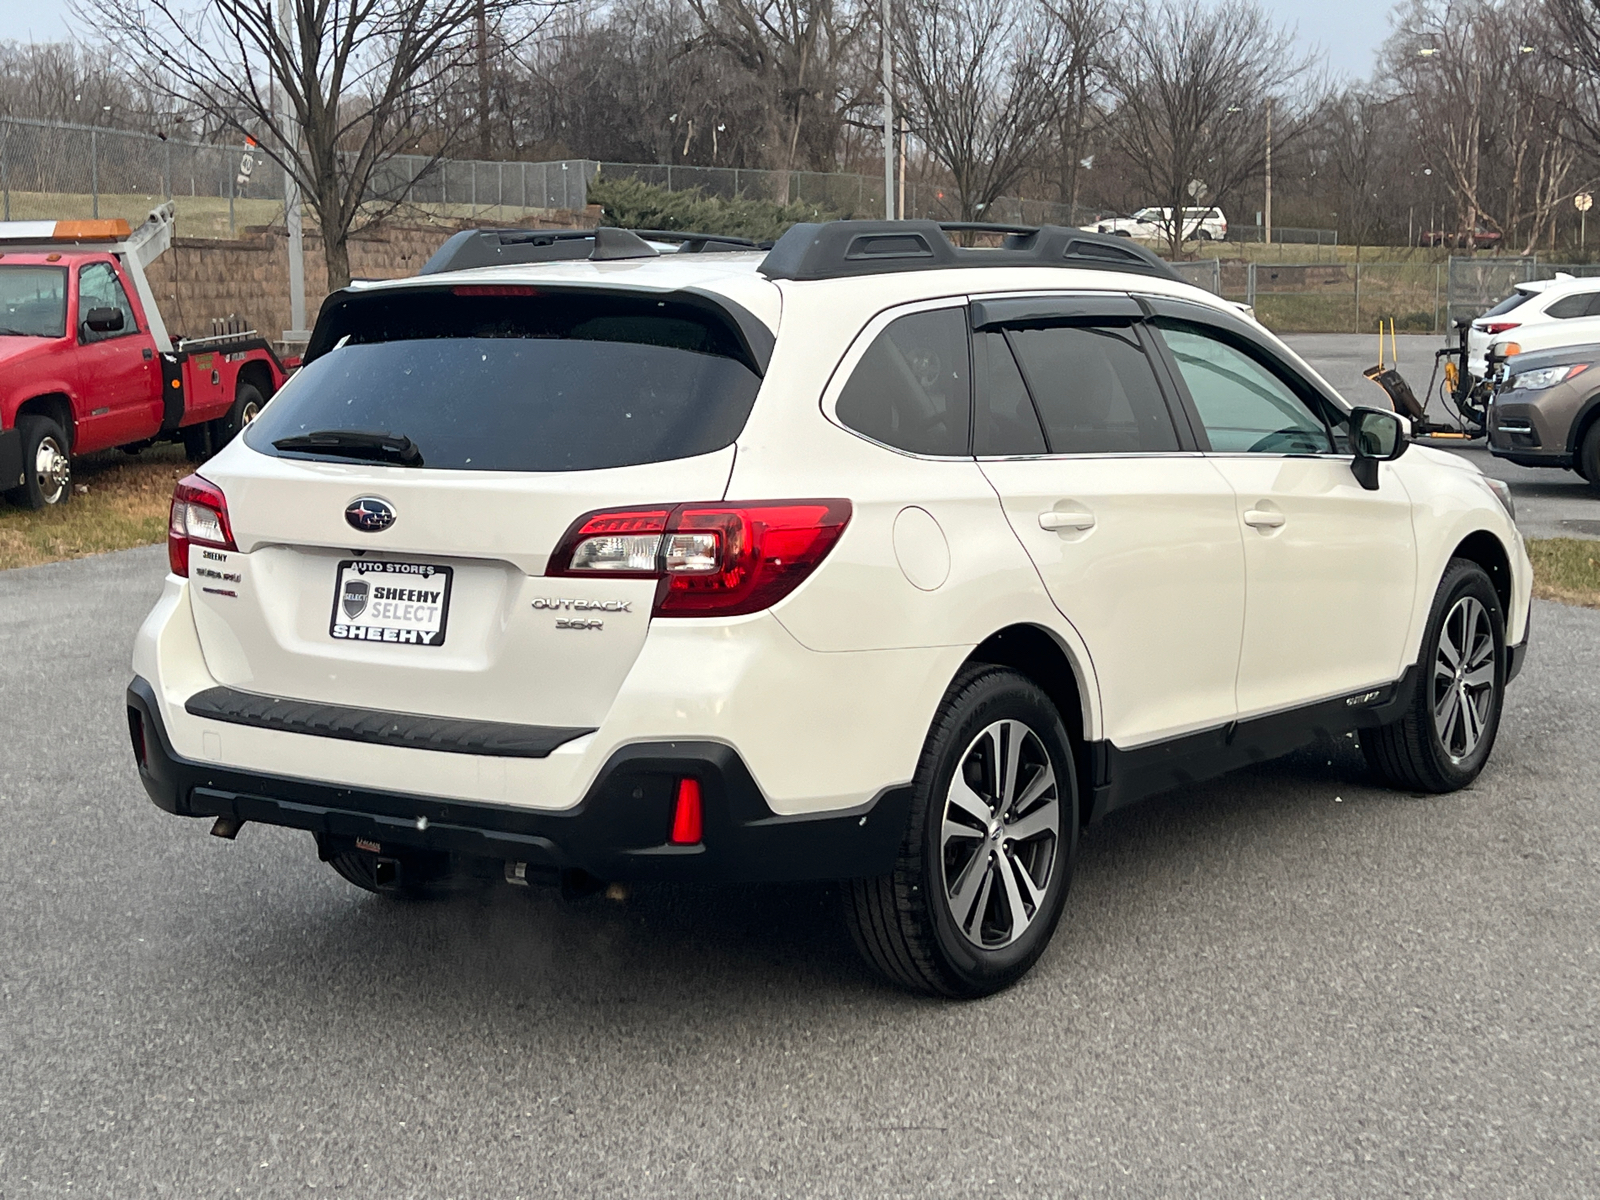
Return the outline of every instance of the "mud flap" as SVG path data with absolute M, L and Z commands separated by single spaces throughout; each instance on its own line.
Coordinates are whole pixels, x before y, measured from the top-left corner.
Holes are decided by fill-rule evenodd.
M 7 490 L 25 485 L 22 442 L 19 431 L 14 428 L 0 431 L 0 490 Z
M 183 384 L 183 364 L 175 355 L 162 354 L 160 358 L 162 374 L 163 416 L 161 427 L 162 434 L 172 433 L 179 428 L 185 413 L 186 401 Z

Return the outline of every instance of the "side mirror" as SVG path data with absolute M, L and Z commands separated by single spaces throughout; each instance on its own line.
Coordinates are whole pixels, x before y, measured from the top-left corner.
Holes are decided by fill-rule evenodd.
M 1378 463 L 1398 459 L 1409 445 L 1409 422 L 1395 412 L 1364 406 L 1355 408 L 1350 414 L 1350 443 L 1353 451 L 1352 472 L 1365 490 L 1377 490 L 1379 485 Z
M 123 314 L 120 309 L 111 307 L 98 307 L 89 310 L 84 322 L 90 331 L 98 333 L 109 333 L 122 331 L 125 323 Z

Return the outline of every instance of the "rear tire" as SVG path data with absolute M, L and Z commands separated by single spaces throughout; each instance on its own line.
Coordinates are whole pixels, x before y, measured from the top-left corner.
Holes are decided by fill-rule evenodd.
M 212 452 L 219 450 L 242 432 L 259 414 L 266 401 L 261 392 L 255 385 L 247 382 L 240 382 L 237 387 L 235 402 L 227 414 L 213 422 L 212 437 Z
M 1575 468 L 1595 492 L 1600 493 L 1600 420 L 1593 421 L 1585 434 L 1575 458 Z
M 1453 558 L 1439 584 L 1419 658 L 1420 675 L 1409 711 L 1394 723 L 1360 733 L 1360 745 L 1371 768 L 1389 787 L 1441 794 L 1466 787 L 1478 776 L 1492 751 L 1502 711 L 1507 662 L 1503 611 L 1488 574 L 1477 563 Z
M 12 505 L 36 510 L 67 503 L 72 495 L 70 443 L 59 423 L 47 416 L 28 414 L 17 418 L 16 425 L 22 441 L 23 462 L 26 475 L 24 485 L 5 491 L 5 497 Z
M 451 876 L 450 856 L 444 853 L 395 848 L 376 853 L 357 848 L 349 839 L 328 839 L 319 843 L 319 851 L 334 871 L 347 881 L 368 892 L 402 898 L 417 899 L 436 895 Z
M 845 914 L 860 953 L 885 978 L 910 990 L 968 999 L 998 992 L 1024 975 L 1045 950 L 1059 921 L 1069 887 L 1078 844 L 1078 795 L 1069 740 L 1055 707 L 1038 687 L 1016 671 L 980 664 L 959 674 L 938 710 L 916 770 L 906 833 L 893 872 L 877 878 L 851 881 L 842 888 Z

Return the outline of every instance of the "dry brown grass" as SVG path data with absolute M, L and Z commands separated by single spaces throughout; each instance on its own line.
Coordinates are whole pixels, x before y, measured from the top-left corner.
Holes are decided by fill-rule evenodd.
M 1527 544 L 1535 572 L 1534 593 L 1538 598 L 1600 609 L 1600 541 L 1569 538 L 1530 539 Z
M 193 469 L 178 446 L 159 446 L 131 457 L 117 451 L 87 456 L 74 462 L 75 493 L 66 505 L 37 512 L 11 507 L 0 500 L 0 569 L 36 565 L 164 541 L 173 483 Z

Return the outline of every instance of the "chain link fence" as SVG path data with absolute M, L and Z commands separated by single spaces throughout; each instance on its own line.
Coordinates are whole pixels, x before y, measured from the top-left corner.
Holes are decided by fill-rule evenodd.
M 152 206 L 170 198 L 177 207 L 180 229 L 186 236 L 231 237 L 244 227 L 268 225 L 282 217 L 285 173 L 259 150 L 248 146 L 208 144 L 134 132 L 0 117 L 0 220 L 123 217 L 136 227 Z M 402 155 L 384 161 L 370 183 L 368 197 L 373 203 L 397 203 L 437 217 L 512 220 L 539 210 L 584 208 L 596 165 L 591 161 L 509 162 L 440 159 Z

